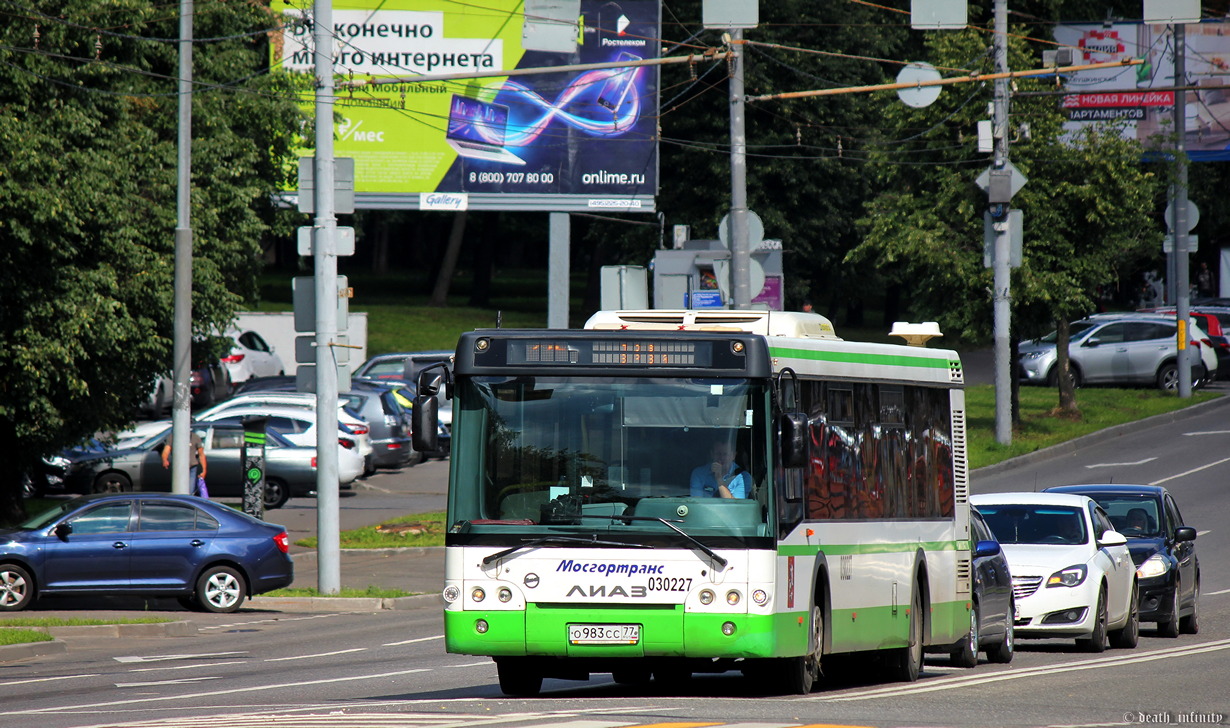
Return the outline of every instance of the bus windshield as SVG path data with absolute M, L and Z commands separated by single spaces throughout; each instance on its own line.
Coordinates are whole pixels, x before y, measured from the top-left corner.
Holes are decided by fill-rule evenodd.
M 765 535 L 768 465 L 766 461 L 768 390 L 767 383 L 737 379 L 618 377 L 464 377 L 459 383 L 454 426 L 453 481 L 450 510 L 451 522 L 485 530 L 535 530 L 585 533 L 670 528 L 656 520 L 677 518 L 680 508 L 713 512 L 712 517 L 688 519 L 705 533 L 750 536 Z

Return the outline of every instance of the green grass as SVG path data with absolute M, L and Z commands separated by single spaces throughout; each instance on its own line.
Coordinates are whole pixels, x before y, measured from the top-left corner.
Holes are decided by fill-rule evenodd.
M 0 646 L 38 642 L 52 641 L 54 639 L 47 633 L 28 629 L 8 628 L 4 628 L 0 630 Z
M 340 598 L 393 598 L 416 595 L 412 593 L 397 589 L 369 586 L 365 589 L 343 588 L 336 594 L 324 594 L 313 588 L 290 588 L 280 589 L 265 593 L 259 596 L 266 597 L 317 597 Z
M 7 627 L 38 627 L 91 626 L 125 624 L 147 624 L 166 623 L 174 620 L 167 618 L 150 617 L 101 619 L 87 618 L 26 617 L 0 618 L 0 628 Z
M 402 516 L 377 525 L 340 533 L 340 548 L 365 549 L 372 549 L 402 547 L 430 547 L 443 545 L 446 513 L 442 512 L 428 513 Z M 318 545 L 316 538 L 311 537 L 294 542 L 299 546 L 314 548 Z
M 968 450 L 971 469 L 983 467 L 1067 441 L 1110 427 L 1182 409 L 1219 396 L 1208 392 L 1195 392 L 1190 399 L 1181 399 L 1173 394 L 1154 389 L 1082 388 L 1077 390 L 1076 399 L 1081 415 L 1079 419 L 1069 419 L 1053 414 L 1058 404 L 1057 390 L 1047 387 L 1020 387 L 1020 427 L 1013 433 L 1011 445 L 1002 446 L 995 440 L 995 393 L 992 384 L 966 387 Z

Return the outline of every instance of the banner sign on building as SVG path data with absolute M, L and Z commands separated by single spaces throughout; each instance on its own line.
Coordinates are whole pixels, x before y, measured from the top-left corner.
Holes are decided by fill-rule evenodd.
M 355 205 L 367 209 L 503 210 L 579 211 L 597 209 L 653 212 L 658 178 L 658 66 L 639 65 L 507 76 L 499 71 L 601 63 L 634 63 L 659 56 L 659 3 L 652 0 L 582 1 L 575 23 L 577 43 L 573 52 L 523 49 L 524 1 L 490 0 L 476 4 L 437 0 L 335 0 L 333 11 L 336 98 L 335 155 L 355 159 Z M 275 65 L 291 72 L 313 73 L 313 33 L 310 1 L 291 0 L 284 13 L 285 25 L 272 44 Z M 475 78 L 346 86 L 347 82 L 456 74 L 494 74 Z
M 1125 134 L 1150 148 L 1170 142 L 1164 140 L 1173 133 L 1174 86 L 1192 86 L 1186 97 L 1185 143 L 1192 161 L 1230 161 L 1230 51 L 1230 24 L 1220 19 L 1185 25 L 1187 78 L 1175 84 L 1172 26 L 1137 23 L 1062 25 L 1055 29 L 1055 41 L 1075 50 L 1074 64 L 1108 63 L 1137 57 L 1144 61 L 1140 65 L 1075 72 L 1065 77 L 1066 94 L 1060 101 L 1068 129 L 1074 131 L 1091 122 L 1123 121 Z

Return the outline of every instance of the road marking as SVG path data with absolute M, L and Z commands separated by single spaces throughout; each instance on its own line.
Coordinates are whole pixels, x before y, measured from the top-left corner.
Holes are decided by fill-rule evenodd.
M 37 678 L 0 682 L 0 686 L 5 686 L 26 684 L 61 680 L 80 679 L 98 676 L 100 674 L 82 674 L 78 675 L 58 676 L 53 677 Z
M 241 664 L 246 664 L 246 661 L 229 661 L 225 662 L 213 662 L 190 665 L 170 666 L 162 666 L 146 668 L 134 668 L 129 670 L 130 673 L 192 669 L 211 668 L 221 666 Z
M 301 655 L 279 658 L 268 658 L 262 661 L 269 662 L 273 662 L 297 660 L 331 656 L 356 652 L 364 651 L 368 648 L 352 648 L 349 649 L 323 653 Z
M 866 700 L 969 687 L 983 684 L 1058 673 L 1120 666 L 1193 655 L 1230 649 L 1230 638 L 1177 648 L 1170 648 L 1131 655 L 1083 660 L 1061 665 L 1049 665 L 982 676 L 977 675 L 947 679 L 941 678 L 928 684 L 917 684 L 906 686 L 889 686 L 829 696 L 801 697 L 797 701 L 844 702 Z
M 333 618 L 347 615 L 341 613 L 337 614 L 325 614 L 296 617 L 284 617 L 255 620 L 243 622 L 234 622 L 225 624 L 204 626 L 199 628 L 201 631 L 210 630 L 215 630 L 248 627 L 255 625 L 269 624 Z
M 366 675 L 352 676 L 333 676 L 325 679 L 296 682 L 286 682 L 195 693 L 191 695 L 179 695 L 133 698 L 115 701 L 58 706 L 38 709 L 26 707 L 20 710 L 0 712 L 0 716 L 20 716 L 41 713 L 51 714 L 83 710 L 97 712 L 100 708 L 147 703 L 192 700 L 220 696 L 330 684 L 368 680 L 381 680 L 429 671 L 428 669 L 420 668 Z
M 203 676 L 199 677 L 185 678 L 161 681 L 152 681 L 128 683 L 115 683 L 115 687 L 119 688 L 142 687 L 152 687 L 157 686 L 195 683 L 207 680 L 223 679 L 219 676 Z
M 112 658 L 121 663 L 134 663 L 168 661 L 178 660 L 199 659 L 214 657 L 241 655 L 247 655 L 248 651 L 234 651 L 230 652 L 206 653 L 153 656 L 119 656 Z
M 1151 485 L 1160 485 L 1169 481 L 1202 471 L 1225 463 L 1230 462 L 1230 458 L 1224 458 L 1221 460 L 1211 463 L 1165 478 L 1149 483 Z
M 1207 596 L 1220 595 L 1230 593 L 1230 589 L 1224 589 L 1219 591 L 1203 593 L 1202 596 Z
M 1192 437 L 1193 436 L 1220 435 L 1225 435 L 1230 434 L 1230 430 L 1217 430 L 1213 431 L 1197 431 L 1184 433 L 1184 436 Z
M 1121 467 L 1142 465 L 1157 459 L 1156 457 L 1150 457 L 1138 461 L 1115 463 L 1101 463 L 1085 465 L 1086 469 L 1102 468 L 1107 467 Z
M 419 638 L 383 644 L 382 646 L 398 646 L 417 643 L 434 640 L 443 639 L 443 634 L 429 637 Z
M 452 668 L 466 668 L 471 667 L 494 666 L 494 662 L 488 660 L 481 662 L 460 664 L 454 665 L 449 665 L 445 667 Z

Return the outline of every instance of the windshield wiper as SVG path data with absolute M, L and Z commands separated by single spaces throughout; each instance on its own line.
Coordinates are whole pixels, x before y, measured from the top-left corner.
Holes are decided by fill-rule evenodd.
M 627 521 L 654 521 L 659 522 L 681 535 L 697 548 L 712 559 L 718 565 L 719 571 L 725 569 L 729 562 L 707 546 L 682 529 L 673 524 L 683 521 L 673 521 L 659 517 L 609 514 L 611 515 L 583 514 L 582 518 L 594 517 L 616 519 Z
M 623 542 L 600 541 L 595 538 L 589 539 L 561 536 L 549 536 L 531 540 L 485 557 L 482 562 L 484 567 L 520 550 L 547 544 L 578 544 L 592 546 L 611 546 L 627 548 L 642 548 L 653 549 L 653 546 L 642 544 L 631 544 Z

